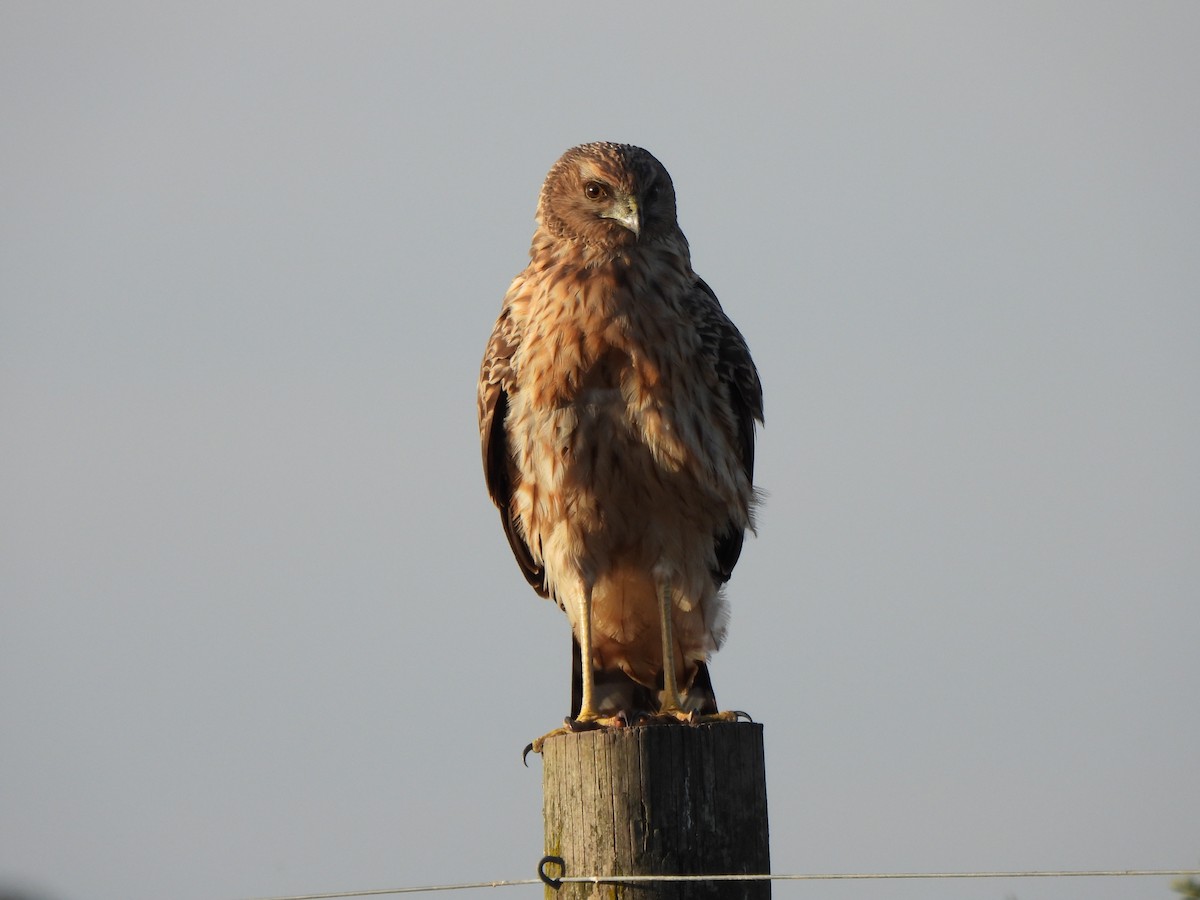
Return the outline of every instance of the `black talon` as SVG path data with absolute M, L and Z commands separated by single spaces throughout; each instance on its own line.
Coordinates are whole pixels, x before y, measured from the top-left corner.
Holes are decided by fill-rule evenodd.
M 743 719 L 750 723 L 754 723 L 753 719 L 747 712 L 740 710 L 734 710 L 730 711 L 735 715 L 735 721 L 739 721 Z
M 533 744 L 532 742 L 526 746 L 522 753 L 522 761 L 524 766 L 528 769 L 527 757 L 529 753 L 533 751 Z

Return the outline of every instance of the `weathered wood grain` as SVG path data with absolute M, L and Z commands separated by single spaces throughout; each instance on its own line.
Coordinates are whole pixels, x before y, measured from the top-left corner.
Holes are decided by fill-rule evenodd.
M 568 876 L 655 874 L 753 874 L 770 872 L 765 772 L 762 725 L 742 722 L 686 726 L 650 726 L 565 734 L 547 740 L 543 748 L 545 853 L 564 858 Z M 734 900 L 770 898 L 770 881 L 663 883 L 628 885 L 565 884 L 557 891 L 547 888 L 547 898 L 625 900 L 692 898 Z

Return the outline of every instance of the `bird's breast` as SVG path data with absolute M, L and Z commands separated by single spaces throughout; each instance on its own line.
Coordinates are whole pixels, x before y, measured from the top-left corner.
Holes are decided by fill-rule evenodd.
M 680 507 L 678 496 L 716 502 L 714 506 L 741 505 L 745 479 L 738 471 L 723 398 L 711 362 L 706 362 L 695 322 L 684 301 L 690 281 L 670 267 L 655 276 L 637 269 L 591 271 L 587 276 L 547 270 L 523 286 L 520 308 L 526 338 L 513 360 L 518 389 L 511 399 L 509 427 L 522 473 L 545 489 L 597 496 L 598 501 L 619 495 L 625 503 L 648 504 L 652 498 Z

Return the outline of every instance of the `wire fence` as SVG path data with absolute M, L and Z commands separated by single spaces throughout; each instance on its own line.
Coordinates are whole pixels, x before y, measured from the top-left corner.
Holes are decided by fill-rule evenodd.
M 535 878 L 318 893 L 255 898 L 250 900 L 333 900 L 406 894 L 548 884 L 554 887 L 569 883 L 624 884 L 666 882 L 902 880 L 973 879 L 1152 877 L 1177 877 L 1200 876 L 1200 869 L 1143 869 L 988 871 L 968 872 L 740 874 L 696 875 L 601 875 L 552 877 L 545 874 L 546 862 L 559 862 L 556 858 L 546 857 L 539 866 L 539 877 Z

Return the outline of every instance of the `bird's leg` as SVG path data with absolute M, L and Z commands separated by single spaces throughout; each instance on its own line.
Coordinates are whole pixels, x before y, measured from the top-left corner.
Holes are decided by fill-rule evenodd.
M 581 655 L 582 694 L 580 708 L 575 720 L 576 723 L 589 723 L 599 718 L 594 701 L 594 686 L 595 680 L 592 662 L 592 587 L 590 583 L 585 582 L 581 600 L 581 616 L 579 621 L 580 629 L 579 639 Z
M 664 577 L 659 580 L 658 588 L 662 644 L 663 674 L 663 696 L 660 715 L 690 722 L 692 716 L 683 709 L 683 701 L 679 692 L 677 674 L 675 666 L 675 654 L 672 617 L 673 607 L 673 593 L 670 580 Z
M 702 715 L 694 710 L 687 710 L 679 688 L 678 676 L 675 665 L 673 626 L 673 593 L 670 580 L 663 577 L 659 582 L 658 588 L 663 654 L 663 682 L 662 703 L 657 719 L 666 723 L 680 722 L 690 724 L 721 722 L 736 722 L 740 718 L 751 719 L 748 715 L 739 711 L 721 711 Z
M 601 717 L 595 706 L 595 678 L 592 662 L 592 585 L 585 581 L 580 598 L 579 640 L 581 659 L 582 693 L 579 712 L 574 719 L 567 718 L 563 726 L 535 740 L 524 749 L 523 760 L 530 752 L 541 753 L 546 739 L 560 735 L 606 727 L 617 727 L 626 724 L 624 716 Z

